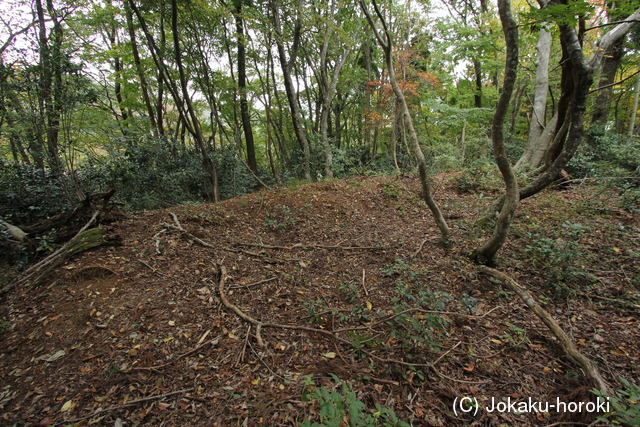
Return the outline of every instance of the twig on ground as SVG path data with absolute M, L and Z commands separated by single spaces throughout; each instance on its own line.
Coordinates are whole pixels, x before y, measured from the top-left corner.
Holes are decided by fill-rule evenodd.
M 417 256 L 421 251 L 424 245 L 428 240 L 428 238 L 425 238 L 421 243 L 418 248 L 415 252 L 412 257 L 413 258 L 417 257 Z
M 215 341 L 221 337 L 219 336 L 202 344 L 198 345 L 193 349 L 187 352 L 180 355 L 166 363 L 160 365 L 156 365 L 147 367 L 131 367 L 128 371 L 150 370 L 154 370 L 162 368 L 173 364 L 179 360 L 192 354 L 196 352 L 205 346 Z
M 366 296 L 368 297 L 369 295 L 368 288 L 367 290 L 365 279 L 365 269 L 363 269 L 362 272 L 362 286 Z
M 325 245 L 306 243 L 296 243 L 290 246 L 283 246 L 263 244 L 241 242 L 237 242 L 233 244 L 244 246 L 257 247 L 268 249 L 275 249 L 286 250 L 303 249 L 301 250 L 318 248 L 323 249 L 330 249 L 353 250 L 382 250 L 389 249 L 389 247 L 377 246 L 349 246 L 329 245 Z
M 264 283 L 270 282 L 277 279 L 277 277 L 271 277 L 273 278 L 265 279 L 260 281 L 245 285 L 234 285 L 229 287 L 229 289 L 236 289 L 247 288 L 257 286 Z

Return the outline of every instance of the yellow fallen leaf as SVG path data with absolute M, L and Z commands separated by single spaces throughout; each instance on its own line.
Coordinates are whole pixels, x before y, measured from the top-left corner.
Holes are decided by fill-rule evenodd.
M 253 379 L 251 382 L 252 385 L 258 385 L 259 383 L 259 379 Z
M 372 303 L 368 301 L 367 300 L 366 305 L 368 310 L 371 310 L 372 308 Z
M 175 326 L 175 321 L 171 320 L 169 321 L 168 322 L 169 326 Z
M 73 402 L 72 400 L 68 400 L 62 407 L 60 410 L 61 413 L 69 411 L 72 407 Z
M 334 352 L 329 352 L 322 355 L 327 358 L 332 359 L 336 357 L 336 353 Z
M 174 339 L 174 337 L 168 337 L 163 339 L 164 342 L 168 342 Z
M 620 253 L 620 249 L 619 249 L 615 247 L 613 249 L 616 253 Z

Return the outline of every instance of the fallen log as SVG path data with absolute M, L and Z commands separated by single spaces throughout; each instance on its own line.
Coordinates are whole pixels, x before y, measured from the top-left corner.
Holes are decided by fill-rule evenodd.
M 38 285 L 50 273 L 67 259 L 74 255 L 85 251 L 89 249 L 104 245 L 118 245 L 122 243 L 119 235 L 110 235 L 100 228 L 90 228 L 95 222 L 100 212 L 96 211 L 90 219 L 77 233 L 74 237 L 54 252 L 42 260 L 28 268 L 19 276 L 6 286 L 0 290 L 0 297 L 17 286 L 29 285 L 32 286 Z

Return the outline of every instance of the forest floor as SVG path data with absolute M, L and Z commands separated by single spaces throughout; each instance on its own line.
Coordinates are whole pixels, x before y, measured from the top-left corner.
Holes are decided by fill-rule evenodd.
M 267 190 L 215 204 L 192 205 L 128 214 L 120 221 L 103 227 L 122 236 L 123 246 L 95 248 L 71 259 L 37 287 L 15 288 L 0 305 L 0 425 L 290 426 L 327 417 L 341 404 L 352 409 L 351 425 L 366 425 L 392 417 L 385 408 L 391 408 L 399 419 L 417 426 L 482 426 L 585 425 L 596 419 L 592 413 L 563 414 L 555 410 L 518 413 L 489 411 L 495 401 L 577 402 L 595 399 L 581 370 L 567 358 L 557 340 L 519 298 L 479 271 L 466 255 L 487 239 L 491 230 L 474 227 L 474 221 L 498 190 L 470 184 L 463 176 L 447 174 L 434 177 L 434 190 L 456 242 L 448 249 L 437 248 L 438 231 L 421 197 L 416 177 L 370 177 Z M 614 390 L 623 388 L 619 376 L 640 385 L 640 214 L 624 211 L 619 194 L 586 184 L 565 190 L 549 190 L 522 202 L 496 266 L 527 288 L 571 336 L 580 351 L 595 361 Z M 465 396 L 477 399 L 477 406 L 467 413 L 453 407 Z

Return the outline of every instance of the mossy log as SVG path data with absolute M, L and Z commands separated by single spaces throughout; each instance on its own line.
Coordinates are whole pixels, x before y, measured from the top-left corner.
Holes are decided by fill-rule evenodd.
M 72 256 L 93 248 L 104 245 L 117 245 L 121 244 L 121 239 L 119 235 L 109 235 L 103 229 L 97 228 L 89 229 L 90 226 L 94 224 L 99 213 L 97 210 L 87 223 L 72 239 L 46 258 L 25 270 L 23 274 L 4 288 L 0 290 L 0 296 L 17 286 L 27 285 L 34 286 L 40 284 L 50 273 L 67 259 Z

